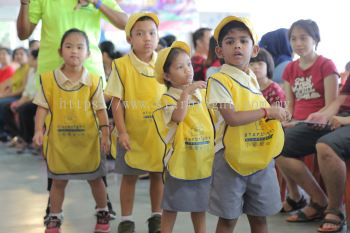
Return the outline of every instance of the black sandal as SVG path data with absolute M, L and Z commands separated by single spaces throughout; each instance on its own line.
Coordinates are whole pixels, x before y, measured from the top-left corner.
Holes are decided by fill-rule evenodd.
M 295 201 L 288 196 L 287 195 L 286 200 L 287 204 L 293 209 L 286 211 L 283 206 L 282 209 L 281 208 L 280 213 L 287 213 L 291 212 L 304 208 L 307 204 L 307 202 L 303 195 L 302 195 L 299 201 Z
M 324 211 L 326 210 L 327 206 L 321 206 L 311 200 L 310 199 L 310 204 L 309 202 L 308 207 L 312 208 L 317 211 L 313 214 L 314 215 L 308 216 L 302 210 L 298 210 L 298 211 L 295 215 L 291 215 L 288 219 L 287 217 L 287 222 L 308 222 L 319 221 L 323 219 L 324 217 Z M 296 218 L 295 219 L 291 219 L 292 216 L 296 216 Z
M 330 219 L 324 218 L 322 222 L 322 223 L 318 229 L 318 232 L 323 232 L 331 233 L 340 232 L 345 224 L 345 217 L 343 213 L 340 210 L 336 209 L 328 209 L 324 211 L 324 215 L 331 214 L 338 217 L 340 219 L 338 220 L 334 219 Z M 335 225 L 334 229 L 332 230 L 327 230 L 323 228 L 324 224 L 331 224 Z

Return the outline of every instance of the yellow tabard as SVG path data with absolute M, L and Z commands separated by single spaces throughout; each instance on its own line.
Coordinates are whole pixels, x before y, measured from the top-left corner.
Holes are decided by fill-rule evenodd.
M 155 172 L 163 172 L 162 160 L 163 150 L 162 140 L 157 136 L 156 128 L 152 118 L 153 111 L 158 108 L 161 95 L 166 91 L 165 85 L 160 85 L 152 75 L 152 77 L 141 74 L 134 68 L 128 55 L 114 61 L 114 63 L 124 88 L 124 97 L 123 102 L 125 110 L 125 121 L 127 133 L 129 134 L 130 144 L 131 150 L 126 152 L 125 157 L 125 161 L 130 167 L 146 171 Z
M 212 172 L 212 165 L 214 157 L 214 132 L 213 123 L 205 102 L 205 91 L 202 92 L 202 101 L 195 103 L 189 103 L 187 113 L 183 121 L 176 126 L 171 128 L 167 127 L 164 118 L 163 109 L 168 107 L 177 105 L 177 100 L 173 97 L 166 94 L 162 96 L 161 101 L 162 107 L 155 111 L 153 115 L 157 126 L 158 132 L 163 141 L 166 146 L 164 152 L 164 165 L 172 176 L 179 179 L 190 180 L 196 180 L 210 177 Z M 173 131 L 171 130 L 176 130 L 175 135 Z
M 97 121 L 92 105 L 91 100 L 101 82 L 99 77 L 90 74 L 92 85 L 88 86 L 82 85 L 79 89 L 70 91 L 62 89 L 56 82 L 53 72 L 48 72 L 41 75 L 40 80 L 43 90 L 44 95 L 49 105 L 49 114 L 45 122 L 47 128 L 43 147 L 44 155 L 46 158 L 49 170 L 54 174 L 74 174 L 95 172 L 100 167 L 100 152 L 99 133 Z
M 244 125 L 232 127 L 226 125 L 226 126 L 223 138 L 223 142 L 225 149 L 224 155 L 227 162 L 233 170 L 244 176 L 252 174 L 267 167 L 273 158 L 279 155 L 283 147 L 284 141 L 284 133 L 280 122 L 276 120 L 272 120 L 260 119 L 260 120 Z M 235 111 L 246 111 L 258 109 L 264 107 L 269 107 L 268 103 L 260 92 L 250 89 L 249 86 L 238 79 L 221 72 L 213 75 L 212 78 L 219 82 L 228 91 L 232 98 Z M 210 91 L 211 83 L 209 80 L 208 85 L 208 92 Z

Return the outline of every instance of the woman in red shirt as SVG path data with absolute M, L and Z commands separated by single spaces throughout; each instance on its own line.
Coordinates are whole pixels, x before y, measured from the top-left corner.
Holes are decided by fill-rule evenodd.
M 10 49 L 3 47 L 1 48 L 0 49 L 0 84 L 2 83 L 11 77 L 15 71 L 13 67 L 9 64 L 11 64 L 11 60 L 12 52 Z

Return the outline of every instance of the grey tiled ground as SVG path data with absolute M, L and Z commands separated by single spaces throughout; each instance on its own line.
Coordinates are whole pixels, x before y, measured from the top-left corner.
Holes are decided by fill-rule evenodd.
M 8 149 L 4 144 L 0 144 L 0 232 L 24 233 L 43 233 L 44 229 L 42 221 L 48 195 L 46 191 L 46 170 L 44 162 L 39 156 L 33 156 L 28 153 L 17 155 L 13 149 Z M 64 208 L 65 220 L 62 229 L 62 233 L 88 233 L 92 232 L 95 223 L 94 212 L 94 203 L 87 183 L 82 181 L 71 181 L 67 187 Z M 136 229 L 138 233 L 147 233 L 147 229 L 146 220 L 149 216 L 148 193 L 148 180 L 142 180 L 138 182 L 134 217 L 136 221 Z M 299 224 L 285 223 L 283 214 L 268 218 L 270 233 L 306 233 L 315 232 L 319 223 Z M 119 213 L 118 194 L 119 176 L 109 173 L 108 178 L 109 186 L 108 191 L 115 208 Z M 174 233 L 186 233 L 193 232 L 189 214 L 180 213 L 175 226 Z M 242 216 L 235 231 L 235 232 L 240 233 L 250 232 L 246 217 Z M 216 218 L 208 214 L 207 219 L 207 233 L 215 232 Z M 118 220 L 112 221 L 112 233 L 116 233 Z

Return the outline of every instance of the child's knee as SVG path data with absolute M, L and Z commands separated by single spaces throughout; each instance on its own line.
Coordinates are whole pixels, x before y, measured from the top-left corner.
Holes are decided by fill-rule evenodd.
M 267 224 L 266 217 L 264 216 L 256 216 L 248 215 L 248 218 L 252 226 L 253 225 L 265 225 Z
M 66 186 L 68 182 L 67 180 L 53 180 L 53 183 L 52 184 L 55 188 L 60 189 L 65 189 Z

